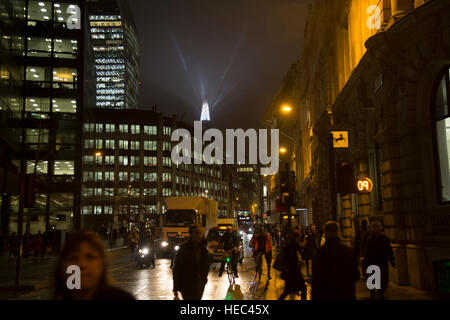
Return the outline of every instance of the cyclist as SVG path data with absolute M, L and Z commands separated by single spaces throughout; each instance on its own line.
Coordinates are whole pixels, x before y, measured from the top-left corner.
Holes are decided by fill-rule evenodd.
M 250 247 L 252 247 L 253 252 L 255 259 L 256 264 L 256 257 L 260 254 L 264 254 L 267 266 L 268 274 L 268 279 L 271 279 L 270 270 L 271 272 L 272 249 L 272 243 L 271 238 L 269 233 L 264 232 L 263 227 L 258 227 L 255 231 L 254 235 L 250 241 Z
M 231 267 L 234 274 L 235 278 L 238 278 L 237 265 L 237 261 L 238 257 L 237 257 L 239 245 L 239 239 L 233 231 L 231 226 L 228 226 L 225 234 L 220 238 L 219 243 L 219 248 L 221 248 L 225 251 L 227 251 L 230 253 L 231 263 Z M 219 273 L 219 277 L 221 277 L 225 266 L 225 254 L 220 267 Z

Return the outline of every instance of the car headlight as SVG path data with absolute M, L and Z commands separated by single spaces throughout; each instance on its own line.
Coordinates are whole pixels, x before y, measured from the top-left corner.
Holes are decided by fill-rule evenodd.
M 149 250 L 146 248 L 145 247 L 142 251 L 142 252 L 144 255 L 148 254 Z
M 249 228 L 249 231 L 252 232 L 252 228 Z
M 179 250 L 179 246 L 177 244 L 174 249 L 176 250 L 174 251 L 178 251 Z
M 168 246 L 168 243 L 165 241 L 164 240 L 161 244 L 162 247 L 164 247 Z
M 139 253 L 142 253 L 142 249 L 139 249 Z

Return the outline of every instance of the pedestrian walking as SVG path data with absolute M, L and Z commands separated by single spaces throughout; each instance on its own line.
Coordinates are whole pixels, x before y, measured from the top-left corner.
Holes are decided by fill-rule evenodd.
M 116 247 L 117 243 L 118 234 L 118 230 L 114 227 L 113 226 L 112 232 L 112 236 L 113 242 L 112 240 L 113 247 Z
M 355 285 L 360 276 L 357 258 L 352 248 L 344 244 L 339 237 L 339 226 L 337 222 L 333 221 L 328 221 L 324 226 L 325 244 L 318 249 L 318 253 L 313 262 L 312 279 L 312 300 L 355 300 Z
M 301 300 L 306 300 L 306 291 L 307 291 L 304 278 L 301 272 L 301 267 L 299 262 L 297 253 L 301 253 L 300 238 L 300 233 L 297 231 L 291 231 L 287 237 L 287 241 L 285 245 L 281 250 L 283 251 L 282 255 L 282 268 L 281 277 L 285 282 L 284 291 L 277 300 L 284 300 L 290 294 L 291 300 L 295 298 L 295 294 L 301 293 Z
M 305 237 L 303 241 L 303 248 L 301 256 L 305 263 L 307 272 L 307 276 L 311 276 L 310 269 L 310 265 L 312 264 L 312 260 L 315 258 L 318 249 L 315 237 L 311 228 L 306 229 L 306 233 Z
M 190 238 L 189 240 L 181 245 L 175 258 L 175 262 L 173 272 L 173 290 L 175 299 L 178 299 L 178 292 L 181 292 L 182 298 L 185 300 L 201 300 L 206 283 L 209 271 L 209 258 L 205 240 L 203 234 L 203 230 L 199 225 L 194 225 L 189 228 Z
M 112 286 L 107 279 L 107 267 L 104 246 L 104 242 L 98 234 L 92 231 L 82 231 L 67 235 L 66 241 L 55 270 L 54 295 L 56 299 L 73 300 L 135 300 L 132 295 L 118 288 Z M 80 281 L 81 289 L 68 289 L 67 281 L 71 274 L 67 273 L 68 267 L 73 265 L 78 266 L 81 274 Z
M 12 255 L 14 257 L 17 257 L 19 253 L 19 238 L 17 234 L 13 232 L 10 236 L 9 241 L 9 254 L 8 258 L 11 259 Z
M 43 259 L 47 250 L 48 244 L 48 233 L 49 232 L 45 231 L 44 232 L 42 235 L 42 245 L 41 256 Z
M 371 265 L 379 266 L 381 273 L 381 288 L 370 290 L 371 298 L 382 300 L 384 299 L 384 294 L 388 286 L 389 278 L 389 262 L 395 269 L 395 259 L 393 251 L 388 238 L 383 233 L 383 227 L 380 222 L 376 221 L 371 226 L 372 233 L 367 240 L 365 249 L 364 264 L 366 268 Z
M 135 229 L 132 229 L 129 234 L 128 239 L 128 244 L 131 251 L 131 258 L 133 261 L 136 257 L 137 248 L 140 240 L 139 234 L 137 233 Z
M 33 257 L 33 263 L 37 263 L 39 258 L 40 253 L 41 254 L 43 239 L 42 239 L 40 231 L 33 237 L 32 243 Z

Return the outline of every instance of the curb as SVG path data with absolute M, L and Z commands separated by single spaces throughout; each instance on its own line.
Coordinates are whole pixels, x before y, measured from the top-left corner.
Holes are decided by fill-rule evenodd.
M 108 249 L 104 250 L 107 252 L 113 251 L 121 249 L 126 249 L 127 247 L 128 246 L 124 246 L 120 247 Z

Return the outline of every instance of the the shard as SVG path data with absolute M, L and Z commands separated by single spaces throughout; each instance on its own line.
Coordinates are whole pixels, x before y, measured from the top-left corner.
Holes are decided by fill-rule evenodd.
M 210 121 L 210 119 L 209 108 L 208 103 L 206 99 L 204 99 L 203 102 L 201 114 L 200 121 Z

